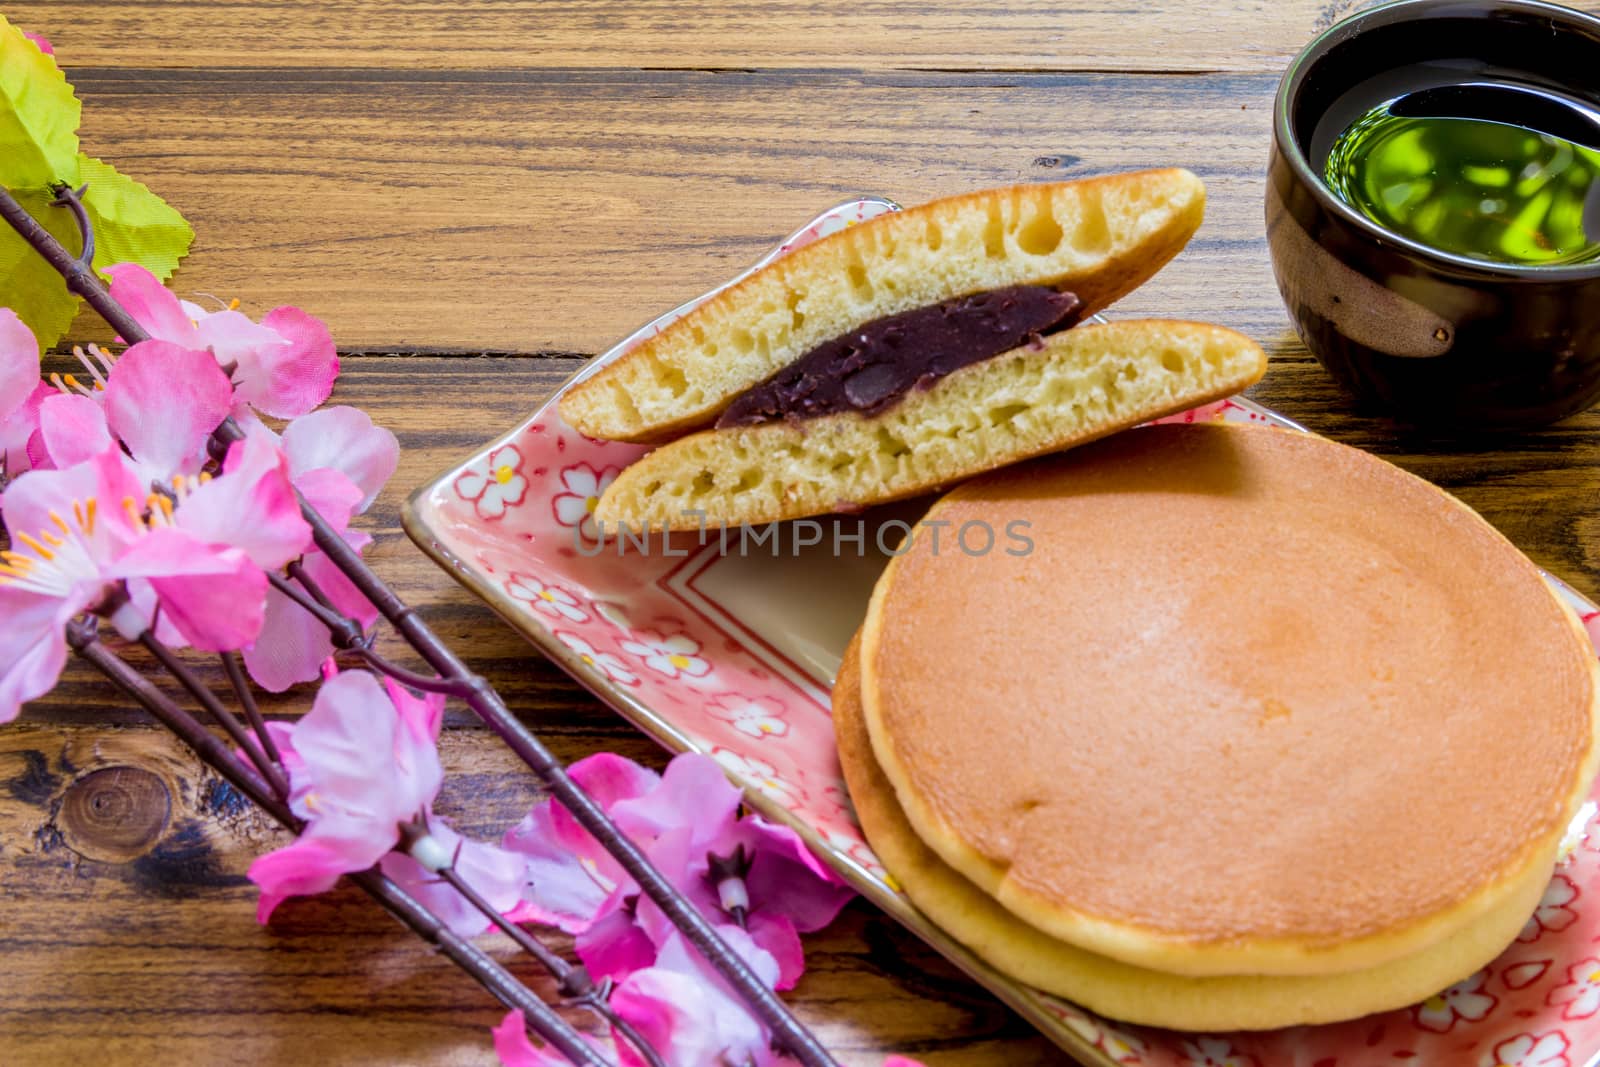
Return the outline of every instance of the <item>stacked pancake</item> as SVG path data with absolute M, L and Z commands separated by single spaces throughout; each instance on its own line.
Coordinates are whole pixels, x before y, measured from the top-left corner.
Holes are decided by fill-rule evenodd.
M 1523 555 L 1454 498 L 1372 456 L 1306 434 L 1215 424 L 1149 427 L 968 482 L 936 503 L 928 521 L 1026 530 L 1032 551 L 973 555 L 916 535 L 883 574 L 834 690 L 835 717 L 844 772 L 868 840 L 918 908 L 998 969 L 1113 1018 L 1183 1029 L 1254 1029 L 1346 1019 L 1424 999 L 1482 967 L 1516 937 L 1549 880 L 1563 833 L 1596 772 L 1596 660 L 1579 623 Z
M 1169 169 L 976 192 L 881 216 L 797 249 L 731 287 L 567 390 L 559 403 L 565 421 L 590 437 L 661 445 L 623 471 L 602 496 L 594 514 L 603 529 L 676 529 L 758 523 L 857 508 L 918 494 L 1012 462 L 1078 444 L 1149 419 L 1238 392 L 1263 375 L 1267 361 L 1260 347 L 1234 331 L 1206 324 L 1160 320 L 1078 324 L 1140 285 L 1182 248 L 1202 220 L 1205 189 L 1189 171 Z

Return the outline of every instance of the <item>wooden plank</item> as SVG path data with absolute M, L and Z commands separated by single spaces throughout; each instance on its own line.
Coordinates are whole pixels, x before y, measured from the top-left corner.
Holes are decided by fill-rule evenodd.
M 821 208 L 855 194 L 881 192 L 910 203 L 980 187 L 1184 163 L 1209 183 L 1209 219 L 1190 249 L 1122 306 L 1129 312 L 1211 319 L 1271 340 L 1288 328 L 1265 256 L 1262 196 L 1274 76 L 1256 75 L 713 74 L 700 72 L 81 71 L 85 146 L 141 179 L 188 213 L 199 235 L 176 288 L 241 299 L 249 310 L 293 302 L 327 318 L 340 344 L 351 349 L 593 353 L 655 315 L 729 277 Z
M 597 0 L 497 0 L 493 3 L 459 4 L 428 0 L 262 3 L 245 0 L 205 5 L 203 17 L 189 4 L 153 4 L 124 0 L 79 4 L 25 0 L 8 6 L 7 18 L 51 37 L 67 63 L 74 66 L 468 68 L 523 69 L 533 67 L 967 69 L 1034 70 L 1278 70 L 1313 34 L 1362 5 L 1358 0 L 1251 0 L 1204 7 L 1176 0 L 1107 5 L 1084 0 L 998 5 L 975 1 L 896 0 L 867 4 L 852 0 L 638 0 L 623 5 Z

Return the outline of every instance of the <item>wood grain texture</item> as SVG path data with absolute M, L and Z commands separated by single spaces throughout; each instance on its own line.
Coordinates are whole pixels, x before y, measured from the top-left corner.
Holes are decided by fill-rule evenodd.
M 1121 305 L 1131 312 L 1201 317 L 1269 338 L 1288 326 L 1272 290 L 1261 219 L 1274 75 L 1197 76 L 647 72 L 171 71 L 81 71 L 85 144 L 182 206 L 200 235 L 175 284 L 182 291 L 240 298 L 249 310 L 293 303 L 325 316 L 341 344 L 354 349 L 555 352 L 597 352 L 650 317 L 721 282 L 818 211 L 849 196 L 878 192 L 911 203 L 981 187 L 1175 164 L 1189 165 L 1208 182 L 1208 219 L 1188 251 Z
M 959 69 L 1032 70 L 1277 71 L 1312 34 L 1363 4 L 1360 0 L 1250 0 L 1201 8 L 1181 0 L 1103 4 L 1088 0 L 1056 0 L 1002 6 L 977 0 L 820 0 L 637 0 L 624 4 L 595 0 L 502 0 L 468 4 L 431 0 L 295 0 L 194 3 L 108 0 L 92 3 L 27 0 L 7 6 L 8 19 L 49 36 L 75 66 L 216 67 L 355 67 L 417 69 L 524 69 L 538 67 Z
M 887 193 L 909 202 L 986 185 L 1178 163 L 1199 171 L 1211 190 L 1208 222 L 1188 251 L 1117 310 L 1208 318 L 1250 332 L 1272 351 L 1272 370 L 1253 395 L 1322 434 L 1374 451 L 1460 494 L 1542 565 L 1599 596 L 1600 414 L 1547 430 L 1486 440 L 1413 439 L 1356 410 L 1294 340 L 1270 277 L 1260 215 L 1270 102 L 1284 59 L 1357 0 L 1254 0 L 1234 6 L 1163 0 L 1111 9 L 1082 0 L 991 6 L 970 0 L 763 2 L 748 0 L 398 2 L 56 1 L 11 4 L 7 17 L 52 35 L 85 100 L 84 143 L 180 205 L 200 234 L 176 288 L 242 299 L 250 311 L 295 302 L 328 319 L 347 357 L 335 400 L 361 406 L 402 438 L 401 468 L 365 522 L 377 539 L 368 557 L 565 760 L 606 749 L 660 765 L 656 748 L 563 676 L 413 548 L 398 528 L 403 495 L 516 421 L 591 355 L 645 319 L 725 278 L 817 209 L 857 192 Z M 492 1063 L 486 1030 L 497 1014 L 477 989 L 352 890 L 286 906 L 269 929 L 255 926 L 245 868 L 281 838 L 186 752 L 82 668 L 71 664 L 61 687 L 0 735 L 0 1064 L 322 1063 L 332 1065 Z M 808 975 L 788 999 L 847 1064 L 875 1067 L 893 1050 L 941 1067 L 1065 1062 L 1012 1015 L 872 908 L 854 904 L 829 931 L 807 938 Z M 450 711 L 443 749 L 449 780 L 440 808 L 468 831 L 491 835 L 524 812 L 536 794 L 504 749 L 458 708 Z M 304 692 L 267 700 L 270 716 L 302 713 Z M 106 336 L 81 319 L 74 339 Z

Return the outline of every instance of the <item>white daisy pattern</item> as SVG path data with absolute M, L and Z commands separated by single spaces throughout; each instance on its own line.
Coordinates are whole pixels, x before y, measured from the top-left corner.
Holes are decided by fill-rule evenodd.
M 516 599 L 525 602 L 535 611 L 546 616 L 575 623 L 587 623 L 591 617 L 573 593 L 556 585 L 544 582 L 535 577 L 514 572 L 504 585 L 507 593 Z
M 1186 1056 L 1186 1067 L 1255 1067 L 1253 1057 L 1235 1053 L 1231 1043 L 1225 1039 L 1206 1037 L 1201 1037 L 1193 1041 L 1183 1041 L 1183 1050 Z
M 1428 999 L 1416 1007 L 1416 1021 L 1419 1028 L 1436 1033 L 1445 1033 L 1453 1029 L 1458 1021 L 1477 1022 L 1485 1018 L 1498 1002 L 1498 998 L 1483 991 L 1488 975 L 1488 971 L 1480 971 Z
M 633 687 L 639 683 L 639 677 L 620 658 L 613 654 L 599 651 L 590 643 L 578 635 L 568 632 L 556 631 L 554 636 L 578 656 L 582 662 L 603 672 L 607 678 L 616 683 Z
M 621 648 L 626 652 L 642 659 L 646 667 L 668 678 L 698 678 L 710 673 L 711 666 L 699 653 L 701 646 L 698 641 L 680 632 L 665 636 L 655 630 L 646 629 L 635 632 L 635 639 L 621 641 Z
M 480 518 L 494 520 L 502 518 L 508 508 L 520 504 L 527 494 L 528 482 L 522 472 L 523 458 L 517 446 L 508 444 L 496 449 L 485 460 L 473 463 L 456 478 L 454 486 L 456 492 L 463 500 L 471 502 Z
M 1568 1039 L 1557 1030 L 1542 1034 L 1524 1033 L 1501 1043 L 1494 1047 L 1492 1062 L 1493 1067 L 1572 1067 L 1566 1053 L 1569 1047 Z
M 1577 920 L 1578 914 L 1570 906 L 1579 896 L 1578 888 L 1564 875 L 1557 873 L 1546 889 L 1539 906 L 1516 939 L 1522 943 L 1536 942 L 1545 932 L 1559 932 L 1568 928 Z
M 784 717 L 787 710 L 781 702 L 769 697 L 751 697 L 730 693 L 717 696 L 706 703 L 705 710 L 712 718 L 728 723 L 736 730 L 756 739 L 781 738 L 788 734 L 789 726 Z
M 716 745 L 710 753 L 722 767 L 750 787 L 787 809 L 795 807 L 800 798 L 800 790 L 780 777 L 775 767 L 768 762 Z
M 561 469 L 559 476 L 564 491 L 552 497 L 552 507 L 556 521 L 562 526 L 575 529 L 580 536 L 591 542 L 598 540 L 599 533 L 593 518 L 593 513 L 601 495 L 620 473 L 620 468 L 608 466 L 598 470 L 585 462 Z
M 1563 1005 L 1563 1019 L 1574 1020 L 1590 1018 L 1600 1011 L 1600 959 L 1587 958 L 1572 965 L 1568 970 L 1568 982 L 1552 990 L 1547 1001 L 1552 1006 Z

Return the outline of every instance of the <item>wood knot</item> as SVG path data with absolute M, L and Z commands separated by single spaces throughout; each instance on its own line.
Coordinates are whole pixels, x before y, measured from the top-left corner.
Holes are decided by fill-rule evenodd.
M 150 851 L 165 832 L 171 813 L 171 795 L 161 776 L 132 766 L 115 766 L 95 770 L 75 780 L 62 795 L 57 824 L 67 845 L 86 859 L 124 864 Z

